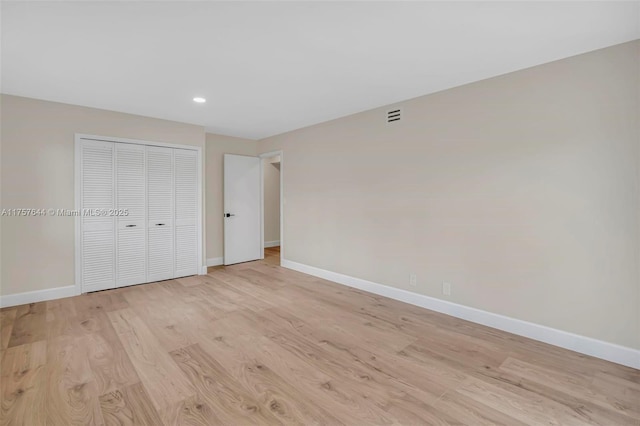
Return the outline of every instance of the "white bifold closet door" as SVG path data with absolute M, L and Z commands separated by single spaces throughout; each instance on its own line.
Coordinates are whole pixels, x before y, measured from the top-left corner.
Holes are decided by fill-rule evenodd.
M 147 186 L 147 221 L 148 225 L 147 262 L 148 273 L 147 281 L 159 281 L 174 278 L 175 264 L 174 226 L 174 149 L 170 148 L 147 146 L 146 151 L 147 158 L 146 162 Z
M 81 184 L 80 207 L 83 213 L 80 217 L 81 223 L 80 243 L 81 247 L 81 261 L 82 287 L 83 292 L 97 291 L 114 287 L 116 270 L 115 253 L 116 249 L 115 232 L 115 216 L 100 215 L 100 212 L 108 211 L 115 208 L 114 185 L 114 144 L 110 142 L 92 141 L 84 141 L 80 149 L 80 180 Z
M 83 293 L 198 274 L 201 262 L 200 167 L 200 156 L 197 150 L 129 143 L 80 139 L 77 146 L 78 207 L 85 213 L 78 217 L 78 246 L 77 257 L 79 264 L 76 272 Z
M 119 211 L 127 211 L 128 215 L 116 216 L 117 228 L 117 268 L 116 287 L 138 284 L 146 282 L 146 231 L 147 225 L 146 220 L 145 147 L 140 145 L 116 143 L 115 148 L 116 174 L 116 206 Z
M 198 274 L 198 197 L 198 159 L 197 152 L 192 150 L 174 149 L 175 210 L 175 245 L 176 251 L 175 262 L 175 276 L 180 277 Z

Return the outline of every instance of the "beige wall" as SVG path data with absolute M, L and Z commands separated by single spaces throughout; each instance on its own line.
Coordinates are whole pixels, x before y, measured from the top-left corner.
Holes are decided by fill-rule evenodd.
M 206 247 L 207 259 L 213 259 L 223 257 L 223 158 L 224 154 L 257 155 L 257 142 L 252 140 L 206 133 L 206 148 L 205 163 L 206 169 L 205 180 L 206 202 L 206 225 L 207 231 L 206 238 L 207 242 Z
M 636 41 L 399 103 L 404 109 L 403 122 L 389 126 L 384 121 L 385 107 L 265 139 L 259 142 L 260 152 L 284 149 L 285 258 L 290 260 L 634 348 L 640 348 L 640 276 L 638 263 L 640 247 L 638 87 L 640 42 Z M 452 284 L 452 296 L 444 297 L 441 291 L 443 280 Z M 417 273 L 417 287 L 409 287 L 409 273 Z
M 280 235 L 280 164 L 271 164 L 272 158 L 263 158 L 264 184 L 264 242 L 270 242 L 279 241 Z
M 1 178 L 2 208 L 74 208 L 74 134 L 80 133 L 192 145 L 204 147 L 204 129 L 198 126 L 96 109 L 5 95 L 1 95 Z M 2 217 L 1 260 L 1 293 L 4 295 L 74 285 L 74 217 Z

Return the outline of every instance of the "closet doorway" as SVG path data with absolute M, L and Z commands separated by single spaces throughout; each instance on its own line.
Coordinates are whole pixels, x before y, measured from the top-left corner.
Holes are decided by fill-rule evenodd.
M 199 274 L 203 270 L 202 253 L 202 172 L 200 147 L 85 135 L 76 135 L 75 154 L 76 286 L 79 293 L 83 293 Z

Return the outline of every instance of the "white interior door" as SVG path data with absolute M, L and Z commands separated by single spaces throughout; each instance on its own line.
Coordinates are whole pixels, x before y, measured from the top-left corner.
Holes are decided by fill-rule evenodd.
M 261 159 L 257 157 L 224 154 L 224 264 L 227 265 L 254 260 L 262 258 L 261 191 Z
M 146 146 L 147 190 L 148 231 L 147 264 L 148 271 L 147 278 L 148 282 L 170 279 L 174 278 L 175 247 L 174 242 L 174 163 L 173 158 L 174 150 L 170 148 Z

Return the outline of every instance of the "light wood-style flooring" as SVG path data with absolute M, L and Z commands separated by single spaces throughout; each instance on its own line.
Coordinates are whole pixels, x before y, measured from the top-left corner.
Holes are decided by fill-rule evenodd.
M 278 249 L 269 249 L 266 260 L 232 266 L 210 268 L 210 274 L 107 291 L 1 310 L 1 425 L 247 425 L 251 424 L 404 425 L 442 424 L 567 425 L 640 425 L 640 371 L 582 355 L 360 291 L 279 267 Z

